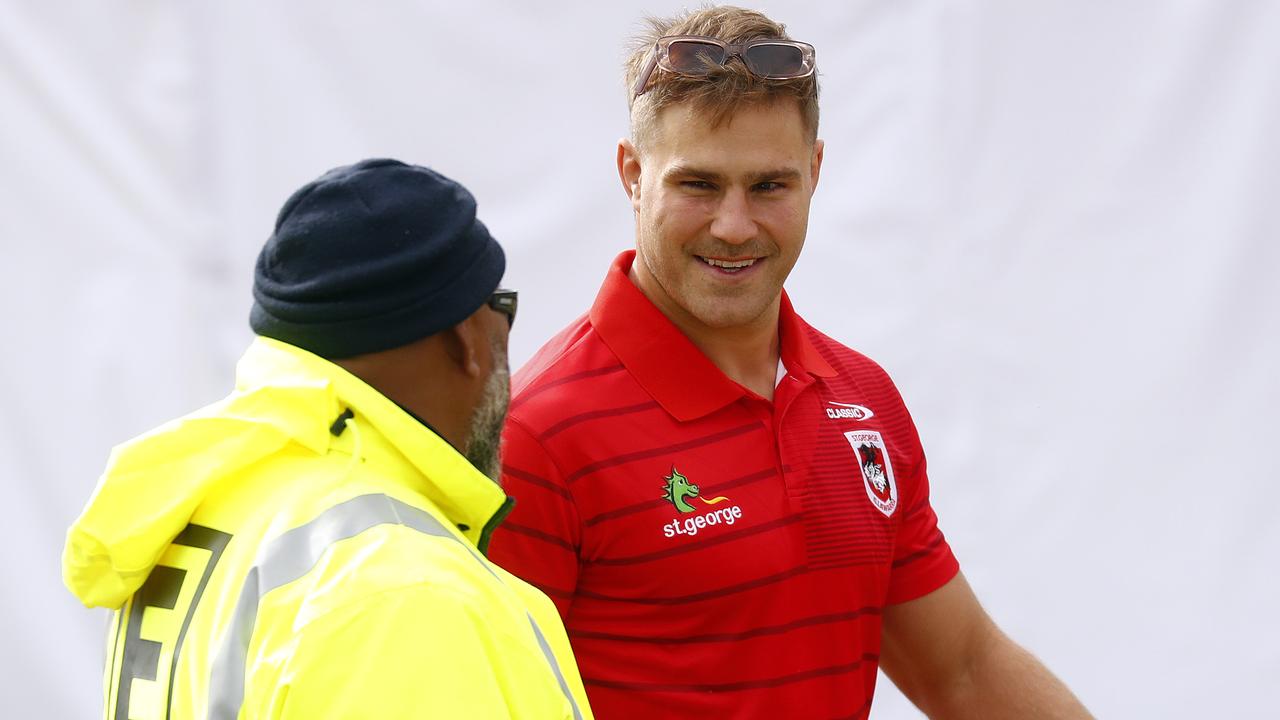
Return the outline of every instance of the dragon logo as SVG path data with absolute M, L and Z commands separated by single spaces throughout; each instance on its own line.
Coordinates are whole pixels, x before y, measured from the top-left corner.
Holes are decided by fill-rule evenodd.
M 862 469 L 864 475 L 873 485 L 878 496 L 884 497 L 887 493 L 888 485 L 883 464 L 879 458 L 879 451 L 874 445 L 864 444 L 857 448 L 858 454 L 863 458 Z
M 690 504 L 687 499 L 696 498 L 700 495 L 698 486 L 688 481 L 687 477 L 681 474 L 673 467 L 670 475 L 664 478 L 664 493 L 663 497 L 672 503 L 676 509 L 683 513 L 695 512 L 696 508 Z
M 689 481 L 687 477 L 679 473 L 673 466 L 670 475 L 664 478 L 664 492 L 662 497 L 672 503 L 675 508 L 682 513 L 691 513 L 697 510 L 688 500 L 700 497 L 699 487 Z M 708 505 L 714 505 L 729 498 L 721 496 L 709 499 L 701 499 L 702 502 Z

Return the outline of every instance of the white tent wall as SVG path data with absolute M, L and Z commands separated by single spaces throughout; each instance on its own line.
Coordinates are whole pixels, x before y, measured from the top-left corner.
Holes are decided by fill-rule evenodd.
M 812 324 L 880 361 L 895 378 L 915 416 L 929 457 L 934 503 L 967 575 L 998 622 L 1066 680 L 1101 718 L 1272 718 L 1280 701 L 1280 538 L 1276 411 L 1280 387 L 1280 3 L 1264 1 L 860 1 L 761 5 L 818 49 L 826 157 L 804 254 L 787 287 Z M 214 3 L 0 0 L 0 231 L 5 352 L 0 357 L 0 473 L 9 503 L 0 529 L 5 591 L 0 598 L 0 691 L 7 716 L 77 718 L 98 714 L 106 611 L 84 611 L 59 582 L 59 558 L 64 531 L 87 500 L 112 445 L 226 393 L 235 360 L 246 344 L 251 265 L 286 195 L 327 168 L 376 155 L 431 165 L 469 185 L 509 257 L 508 284 L 521 290 L 521 316 L 512 339 L 513 366 L 589 305 L 610 258 L 631 242 L 630 214 L 614 170 L 614 142 L 627 131 L 620 48 L 644 14 L 677 11 L 678 3 L 343 2 Z M 919 717 L 882 679 L 873 717 Z

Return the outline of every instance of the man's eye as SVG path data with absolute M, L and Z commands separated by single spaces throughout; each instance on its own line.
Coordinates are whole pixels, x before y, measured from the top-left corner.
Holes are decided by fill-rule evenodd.
M 706 181 L 700 180 L 688 180 L 682 181 L 681 185 L 686 188 L 692 190 L 710 190 L 714 188 L 712 184 Z
M 755 185 L 755 189 L 759 191 L 769 192 L 781 189 L 785 186 L 781 183 L 772 181 L 765 181 L 767 182 L 762 182 Z

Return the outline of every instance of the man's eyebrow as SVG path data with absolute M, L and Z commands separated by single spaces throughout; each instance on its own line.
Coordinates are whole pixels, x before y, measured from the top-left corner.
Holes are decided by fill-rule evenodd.
M 779 168 L 757 173 L 753 178 L 753 182 L 774 181 L 793 181 L 798 179 L 802 176 L 799 170 L 792 168 Z
M 669 181 L 677 177 L 694 177 L 715 182 L 720 182 L 724 180 L 724 175 L 718 172 L 685 165 L 675 165 L 668 169 L 664 174 L 664 179 Z
M 693 177 L 718 183 L 722 183 L 725 179 L 725 175 L 719 172 L 685 165 L 674 165 L 664 173 L 664 179 L 668 181 L 680 177 Z M 752 184 L 765 181 L 792 181 L 801 177 L 800 171 L 794 168 L 781 167 L 753 173 L 749 176 Z

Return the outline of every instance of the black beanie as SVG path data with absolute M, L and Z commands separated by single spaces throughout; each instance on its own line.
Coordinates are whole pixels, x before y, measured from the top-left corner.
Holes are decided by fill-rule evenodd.
M 295 192 L 282 207 L 273 233 L 261 251 L 256 264 L 250 325 L 257 334 L 277 339 L 332 360 L 402 346 L 458 324 L 482 306 L 497 287 L 505 269 L 505 254 L 476 216 L 476 200 L 464 187 L 432 170 L 389 159 L 372 159 L 332 170 Z

